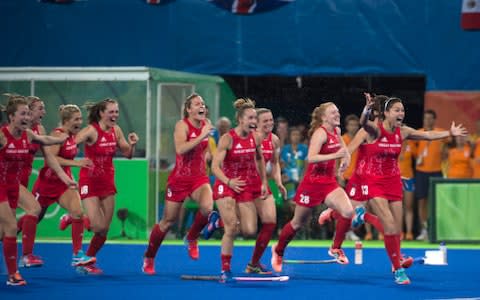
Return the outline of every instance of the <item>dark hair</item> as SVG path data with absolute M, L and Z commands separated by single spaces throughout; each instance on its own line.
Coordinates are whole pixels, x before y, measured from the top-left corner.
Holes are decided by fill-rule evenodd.
M 359 117 L 357 115 L 353 114 L 350 114 L 346 116 L 344 120 L 345 126 L 351 121 L 355 121 L 359 122 Z
M 86 108 L 88 112 L 88 120 L 89 124 L 96 123 L 98 123 L 101 117 L 100 116 L 100 112 L 106 111 L 105 110 L 108 104 L 115 104 L 119 103 L 115 100 L 110 98 L 107 98 L 103 100 L 95 103 L 89 102 L 87 102 L 84 106 L 84 108 Z
M 189 109 L 191 106 L 192 100 L 197 97 L 200 97 L 200 95 L 196 93 L 193 93 L 187 97 L 184 103 L 183 107 L 183 114 L 186 119 L 189 115 L 188 111 L 186 110 Z M 207 105 L 206 108 L 208 109 Z
M 281 116 L 280 116 L 275 119 L 275 123 L 287 123 L 287 124 L 289 123 L 287 119 Z
M 428 114 L 432 115 L 435 120 L 437 117 L 436 113 L 435 111 L 431 109 L 428 109 L 424 111 L 424 114 Z
M 380 108 L 381 116 L 383 119 L 385 116 L 385 112 L 389 110 L 395 103 L 402 103 L 402 101 L 400 98 L 394 97 L 390 97 L 392 98 L 387 98 L 382 104 Z

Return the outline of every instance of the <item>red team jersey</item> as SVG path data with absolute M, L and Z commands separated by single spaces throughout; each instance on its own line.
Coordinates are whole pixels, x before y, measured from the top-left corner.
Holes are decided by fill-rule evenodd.
M 213 193 L 214 200 L 227 197 L 232 197 L 238 202 L 245 202 L 252 201 L 260 197 L 261 193 L 261 187 L 262 183 L 256 165 L 256 146 L 255 137 L 253 132 L 249 133 L 245 138 L 239 137 L 233 128 L 228 133 L 232 139 L 231 149 L 227 150 L 225 158 L 223 162 L 222 170 L 226 176 L 231 179 L 238 177 L 246 182 L 244 189 L 241 193 L 236 193 L 225 184 L 217 179 L 214 184 Z
M 208 135 L 195 147 L 188 152 L 183 154 L 176 154 L 176 159 L 175 166 L 168 178 L 167 183 L 167 188 L 166 199 L 170 201 L 179 202 L 183 202 L 191 193 L 204 184 L 209 184 L 209 178 L 207 174 L 205 156 L 206 150 L 208 146 Z M 187 118 L 182 119 L 187 125 L 188 129 L 187 134 L 187 142 L 192 140 L 201 135 L 202 130 L 205 125 L 203 120 L 200 128 L 196 128 Z
M 337 183 L 335 174 L 336 160 L 333 159 L 316 163 L 309 163 L 305 175 L 296 192 L 294 199 L 297 205 L 308 207 L 314 207 L 324 202 L 327 195 L 340 186 Z M 329 132 L 321 125 L 320 130 L 326 131 L 327 139 L 320 149 L 319 154 L 330 154 L 339 151 L 341 147 L 341 143 L 338 134 Z
M 372 144 L 361 144 L 358 149 L 357 154 L 357 159 L 353 174 L 348 181 L 345 189 L 350 199 L 357 201 L 367 201 L 370 199 L 368 185 L 368 176 L 364 175 L 363 169 L 364 169 L 367 162 L 367 148 Z
M 266 164 L 270 162 L 271 162 L 272 158 L 274 154 L 274 148 L 272 138 L 272 133 L 269 133 L 266 138 L 262 141 L 261 147 L 264 159 Z
M 24 130 L 20 138 L 16 139 L 13 137 L 6 126 L 1 128 L 1 129 L 6 139 L 6 143 L 0 151 L 0 202 L 9 202 L 9 206 L 13 209 L 17 207 L 18 203 L 19 190 L 20 178 L 21 180 L 23 170 L 27 167 L 28 161 L 30 144 L 28 140 L 27 134 Z
M 372 144 L 365 144 L 362 156 L 362 160 L 358 162 L 355 175 L 357 175 L 363 180 L 362 185 L 362 193 L 368 195 L 368 199 L 380 197 L 393 201 L 402 201 L 402 186 L 398 161 L 402 146 L 402 138 L 400 129 L 398 126 L 392 134 L 385 130 L 382 121 L 378 123 L 380 135 Z M 346 191 L 350 195 L 360 192 L 357 190 L 352 191 L 351 187 Z
M 97 122 L 90 124 L 94 127 L 98 135 L 96 142 L 91 145 L 85 144 L 85 156 L 93 162 L 93 167 L 89 168 L 81 168 L 79 177 L 80 195 L 82 199 L 93 197 L 104 197 L 116 194 L 116 189 L 114 181 L 114 176 L 113 157 L 115 154 L 117 146 L 117 138 L 113 127 L 106 131 L 102 130 Z
M 22 174 L 20 179 L 20 183 L 26 187 L 28 187 L 29 180 L 30 174 L 31 176 L 33 162 L 36 152 L 40 149 L 41 145 L 39 144 L 34 143 L 30 143 L 29 150 L 29 154 L 28 159 L 27 159 L 25 168 L 22 170 Z M 36 134 L 39 135 L 40 133 L 38 124 L 37 124 L 30 129 Z
M 68 187 L 46 163 L 43 168 L 42 168 L 33 188 L 32 192 L 36 197 L 42 207 L 47 207 L 57 201 L 60 197 L 68 188 Z M 57 156 L 61 157 L 68 160 L 73 160 L 79 151 L 73 135 L 70 135 L 60 148 Z M 72 178 L 71 170 L 70 166 L 62 166 L 62 168 L 69 177 Z M 63 133 L 65 131 L 60 128 L 56 128 L 54 131 Z
M 270 162 L 270 165 L 274 154 L 274 148 L 272 138 L 272 133 L 269 133 L 266 138 L 262 141 L 261 147 L 266 167 Z M 271 191 L 268 185 L 267 188 L 267 194 L 270 195 L 273 193 Z

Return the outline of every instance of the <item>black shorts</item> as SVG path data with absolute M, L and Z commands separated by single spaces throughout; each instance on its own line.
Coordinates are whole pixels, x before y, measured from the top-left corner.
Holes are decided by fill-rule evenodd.
M 426 172 L 416 171 L 415 178 L 415 195 L 417 199 L 423 199 L 428 197 L 430 178 L 439 178 L 443 177 L 443 176 L 442 172 Z

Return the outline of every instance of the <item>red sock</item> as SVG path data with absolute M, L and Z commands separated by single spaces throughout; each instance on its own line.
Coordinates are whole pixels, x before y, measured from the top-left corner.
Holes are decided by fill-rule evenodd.
M 400 261 L 400 251 L 399 244 L 400 246 L 399 240 L 400 238 L 398 234 L 396 235 L 384 235 L 384 242 L 387 253 L 390 259 L 395 270 L 401 268 Z M 398 243 L 397 245 L 397 241 L 398 239 Z
M 149 243 L 146 251 L 144 255 L 145 257 L 150 258 L 154 258 L 167 232 L 165 232 L 161 231 L 160 227 L 157 223 L 152 229 L 149 239 Z
M 283 257 L 285 248 L 286 248 L 288 244 L 295 236 L 297 231 L 293 229 L 293 228 L 290 222 L 288 222 L 283 228 L 280 234 L 278 243 L 275 249 L 275 250 L 278 255 Z
M 88 217 L 89 216 L 84 215 L 83 217 L 84 229 L 89 230 L 87 231 L 91 231 L 90 221 Z
M 351 220 L 350 218 L 338 217 L 337 219 L 335 233 L 334 239 L 332 247 L 334 249 L 340 249 L 345 239 L 346 233 L 350 230 L 351 224 Z
M 205 226 L 208 222 L 208 216 L 206 216 L 202 215 L 200 211 L 198 211 L 195 216 L 194 222 L 193 223 L 188 233 L 187 234 L 186 238 L 188 241 L 192 241 L 197 240 L 199 236 L 201 231 Z
M 22 245 L 23 255 L 33 254 L 34 240 L 35 242 L 37 223 L 38 217 L 33 215 L 25 215 L 23 221 L 23 223 L 22 228 L 23 226 Z
M 91 257 L 95 257 L 97 253 L 101 248 L 104 244 L 106 240 L 106 236 L 103 236 L 97 233 L 95 233 L 91 240 L 89 247 L 86 254 Z
M 7 267 L 8 274 L 11 275 L 17 272 L 17 241 L 16 237 L 12 237 L 6 236 L 3 239 L 3 248 L 4 260 Z
M 25 216 L 24 214 L 23 216 L 18 219 L 17 224 L 17 232 L 19 232 L 23 230 L 23 223 Z
M 81 251 L 83 238 L 84 226 L 83 219 L 79 218 L 81 219 L 73 219 L 72 222 L 72 229 L 71 234 L 72 240 L 73 254 L 77 254 L 80 249 Z
M 377 231 L 381 233 L 384 233 L 383 225 L 381 223 L 378 217 L 375 215 L 367 212 L 366 214 L 365 212 L 364 218 L 365 222 L 367 222 L 376 228 Z
M 221 254 L 222 270 L 223 271 L 231 271 L 231 261 L 232 255 Z
M 276 223 L 265 223 L 267 224 L 262 224 L 262 227 L 260 232 L 259 232 L 251 261 L 251 264 L 255 266 L 259 264 L 260 259 L 264 252 L 271 238 L 276 227 Z

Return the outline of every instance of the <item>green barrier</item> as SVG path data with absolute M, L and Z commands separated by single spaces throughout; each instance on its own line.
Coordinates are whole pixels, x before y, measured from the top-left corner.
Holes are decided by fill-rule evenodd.
M 117 216 L 118 209 L 124 208 L 128 209 L 128 213 L 125 223 L 125 232 L 128 237 L 135 239 L 144 239 L 148 238 L 147 234 L 149 229 L 155 220 L 147 213 L 150 211 L 155 211 L 151 201 L 146 200 L 152 198 L 148 194 L 149 190 L 148 161 L 145 159 L 137 159 L 129 160 L 119 159 L 114 161 L 115 171 L 115 180 L 117 188 L 115 211 L 109 233 L 108 238 L 113 239 L 117 238 L 126 239 L 121 237 L 122 227 L 122 223 Z M 66 212 L 57 204 L 53 204 L 49 208 L 44 218 L 40 223 L 37 229 L 37 237 L 50 239 L 61 238 L 68 238 L 72 235 L 70 228 L 64 231 L 58 230 L 59 219 Z M 43 159 L 36 159 L 33 165 L 34 169 L 31 176 L 29 186 L 32 187 L 40 169 L 43 165 Z M 79 168 L 72 168 L 74 178 L 78 179 Z M 84 235 L 88 241 L 92 234 L 86 231 Z
M 480 220 L 477 215 L 480 210 L 480 201 L 478 197 L 480 194 L 480 181 L 476 180 L 461 180 L 436 178 L 432 178 L 430 184 L 430 216 L 429 237 L 432 242 L 438 242 L 442 241 L 451 242 L 480 242 Z

